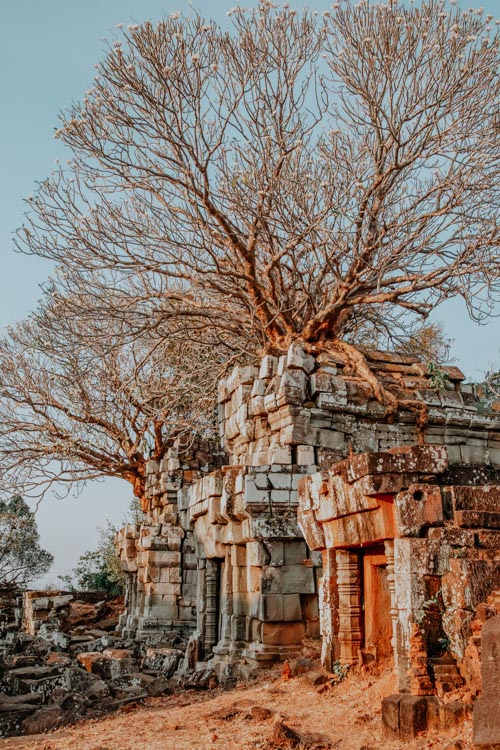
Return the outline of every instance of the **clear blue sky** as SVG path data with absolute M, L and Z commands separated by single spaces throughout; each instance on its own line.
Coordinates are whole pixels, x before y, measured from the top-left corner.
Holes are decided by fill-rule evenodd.
M 187 11 L 189 3 L 172 0 L 40 0 L 0 0 L 0 27 L 3 33 L 0 48 L 0 248 L 2 267 L 0 278 L 0 328 L 21 318 L 33 307 L 40 294 L 39 285 L 51 271 L 47 262 L 13 253 L 12 233 L 21 224 L 25 207 L 22 200 L 35 190 L 35 182 L 49 175 L 56 158 L 67 158 L 61 146 L 53 137 L 59 111 L 74 100 L 79 100 L 92 81 L 95 72 L 93 66 L 103 55 L 104 39 L 113 32 L 117 23 L 141 22 L 147 19 L 155 20 L 176 10 Z M 48 496 L 38 511 L 38 522 L 44 544 L 56 555 L 56 564 L 50 575 L 52 581 L 72 567 L 81 553 L 95 545 L 97 538 L 95 527 L 107 518 L 120 524 L 130 502 L 131 494 L 127 484 L 116 479 L 90 485 L 79 498 L 59 500 Z M 451 302 L 437 312 L 436 319 L 442 320 L 450 337 L 455 339 L 452 354 L 469 378 L 478 379 L 489 366 L 499 360 L 500 324 L 498 318 L 482 328 L 473 324 L 460 303 Z M 236 0 L 197 0 L 195 7 L 208 16 L 222 21 Z M 329 8 L 330 3 L 323 0 L 312 0 L 307 5 L 320 11 Z M 486 12 L 498 13 L 497 0 L 485 0 L 482 4 Z M 297 1 L 290 4 L 299 8 L 307 3 Z

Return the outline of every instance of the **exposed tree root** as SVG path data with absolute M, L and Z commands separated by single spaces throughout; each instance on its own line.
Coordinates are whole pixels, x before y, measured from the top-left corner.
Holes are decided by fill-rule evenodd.
M 384 386 L 380 379 L 370 366 L 366 357 L 354 346 L 340 339 L 334 339 L 330 341 L 308 347 L 309 350 L 317 352 L 319 348 L 329 351 L 341 353 L 346 359 L 348 363 L 354 370 L 369 386 L 378 402 L 386 407 L 385 419 L 389 422 L 393 422 L 396 417 L 399 408 L 403 408 L 415 413 L 417 417 L 416 425 L 419 445 L 424 444 L 424 431 L 428 418 L 428 409 L 426 403 L 413 399 L 399 399 Z

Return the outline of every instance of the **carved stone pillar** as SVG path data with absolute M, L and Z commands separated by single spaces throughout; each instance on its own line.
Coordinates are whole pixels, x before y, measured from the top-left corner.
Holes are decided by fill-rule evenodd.
M 206 562 L 205 585 L 206 596 L 205 601 L 205 630 L 204 645 L 205 657 L 211 654 L 218 640 L 218 624 L 219 614 L 218 610 L 219 578 L 218 564 L 217 560 L 207 559 Z
M 362 614 L 360 580 L 360 571 L 359 558 L 357 554 L 346 550 L 337 550 L 336 554 L 337 572 L 337 581 L 339 605 L 339 629 L 338 633 L 339 645 L 339 659 L 342 664 L 354 664 L 358 659 L 358 653 L 362 643 L 363 632 L 362 627 Z
M 384 548 L 387 561 L 387 578 L 390 594 L 391 603 L 390 614 L 392 626 L 392 635 L 391 644 L 394 656 L 394 662 L 396 673 L 399 674 L 399 663 L 397 642 L 398 624 L 398 609 L 396 599 L 394 556 L 394 540 L 386 540 L 384 543 Z
M 333 663 L 338 657 L 338 632 L 339 626 L 338 605 L 337 572 L 336 554 L 335 550 L 324 550 L 322 554 L 323 564 L 323 573 L 319 587 L 319 605 L 320 629 L 322 640 L 322 648 L 321 659 L 323 667 L 330 671 Z

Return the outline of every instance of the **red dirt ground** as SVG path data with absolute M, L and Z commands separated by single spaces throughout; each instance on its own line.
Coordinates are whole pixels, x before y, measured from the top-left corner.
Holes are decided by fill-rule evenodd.
M 130 750 L 270 750 L 295 747 L 316 750 L 397 750 L 404 748 L 411 750 L 469 750 L 473 749 L 470 723 L 446 737 L 426 736 L 407 743 L 389 741 L 383 738 L 380 705 L 382 697 L 395 692 L 394 678 L 388 670 L 379 677 L 352 674 L 343 683 L 327 688 L 314 687 L 304 676 L 283 680 L 280 668 L 260 675 L 259 679 L 226 692 L 217 689 L 201 693 L 189 691 L 174 696 L 148 699 L 146 703 L 99 720 L 85 721 L 72 727 L 58 730 L 50 734 L 0 740 L 0 750 Z M 298 744 L 279 739 L 276 726 L 283 722 L 301 735 L 302 743 Z M 272 711 L 268 716 L 256 706 Z

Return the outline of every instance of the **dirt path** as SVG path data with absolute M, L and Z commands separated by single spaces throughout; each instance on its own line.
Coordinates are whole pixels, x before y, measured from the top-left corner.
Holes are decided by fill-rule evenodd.
M 285 682 L 277 672 L 262 677 L 259 682 L 227 692 L 212 691 L 205 693 L 190 692 L 166 698 L 151 699 L 143 706 L 95 721 L 87 721 L 70 728 L 65 728 L 48 735 L 0 740 L 0 750 L 135 750 L 269 750 L 276 747 L 291 747 L 285 743 L 272 743 L 278 722 L 284 723 L 301 734 L 310 750 L 398 750 L 403 747 L 412 750 L 431 748 L 438 750 L 468 750 L 472 749 L 470 725 L 465 726 L 460 736 L 422 738 L 410 743 L 389 742 L 381 736 L 380 697 L 394 692 L 393 676 L 386 674 L 377 680 L 353 674 L 343 683 L 322 693 L 303 678 L 294 678 Z M 462 744 L 451 744 L 459 738 Z

